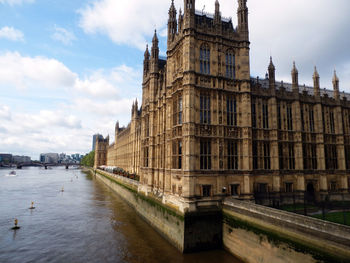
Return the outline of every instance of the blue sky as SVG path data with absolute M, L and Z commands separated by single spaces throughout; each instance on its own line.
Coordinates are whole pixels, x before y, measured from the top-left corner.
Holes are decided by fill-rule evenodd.
M 166 25 L 170 0 L 127 0 L 91 0 L 87 1 L 75 0 L 0 0 L 0 152 L 29 155 L 36 159 L 41 152 L 51 152 L 84 153 L 90 151 L 92 135 L 97 132 L 112 135 L 116 119 L 126 126 L 130 118 L 130 110 L 133 99 L 141 97 L 142 63 L 145 45 L 151 41 L 155 27 L 159 35 L 161 54 L 166 55 Z M 337 69 L 341 89 L 350 92 L 350 28 L 350 2 L 346 0 L 293 0 L 249 0 L 251 51 L 251 75 L 264 77 L 269 60 L 269 55 L 273 55 L 277 78 L 290 83 L 290 70 L 294 59 L 299 70 L 300 83 L 310 84 L 314 65 L 317 65 L 321 78 L 322 87 L 331 88 L 332 70 Z M 237 0 L 220 0 L 222 16 L 231 17 L 236 25 Z M 196 9 L 213 12 L 215 0 L 196 0 Z M 174 0 L 177 8 L 184 6 L 182 0 Z

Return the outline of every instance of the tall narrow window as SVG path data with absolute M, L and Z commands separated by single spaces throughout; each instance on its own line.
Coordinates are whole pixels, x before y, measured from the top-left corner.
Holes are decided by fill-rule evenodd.
M 253 99 L 252 106 L 252 110 L 251 108 L 252 112 L 252 127 L 255 128 L 256 128 L 256 105 L 254 100 Z
M 238 146 L 236 141 L 228 141 L 227 146 L 227 154 L 228 158 L 227 159 L 228 169 L 231 170 L 237 170 L 238 168 Z
M 310 132 L 314 132 L 314 114 L 313 105 L 310 105 L 309 108 L 309 126 Z
M 330 131 L 333 135 L 335 132 L 334 118 L 334 114 L 332 109 L 331 108 L 329 113 L 330 127 Z
M 337 158 L 337 152 L 336 145 L 325 145 L 325 150 L 326 168 L 328 170 L 334 170 L 338 169 Z
M 280 131 L 282 127 L 281 126 L 281 108 L 279 103 L 278 102 L 277 109 L 277 118 L 278 124 L 278 128 Z
M 146 137 L 149 137 L 149 132 L 150 134 L 149 127 L 149 115 L 146 115 L 145 118 L 145 133 Z
M 263 127 L 264 129 L 268 129 L 269 127 L 268 119 L 269 121 L 268 114 L 268 106 L 267 102 L 263 102 L 262 106 L 263 122 Z
M 227 97 L 227 125 L 232 126 L 237 126 L 237 105 L 236 98 L 234 97 Z
M 182 96 L 180 95 L 178 96 L 174 96 L 173 101 L 173 123 L 174 127 L 176 125 L 182 124 L 182 110 L 183 112 Z
M 149 149 L 150 148 L 146 147 L 144 149 L 144 166 L 147 167 L 149 166 Z
M 305 131 L 305 127 L 304 122 L 305 121 L 304 118 L 304 109 L 302 104 L 300 109 L 301 117 L 301 130 L 304 131 Z
M 205 170 L 210 170 L 211 168 L 211 144 L 209 140 L 204 140 L 200 141 L 200 169 Z
M 292 107 L 291 105 L 287 105 L 287 126 L 289 131 L 292 131 L 293 130 L 293 126 L 292 111 Z
M 281 143 L 279 143 L 278 147 L 279 145 L 279 169 L 282 170 L 285 168 L 284 163 L 284 159 L 283 144 Z
M 263 161 L 264 165 L 263 169 L 268 170 L 269 170 L 271 166 L 270 163 L 270 146 L 268 142 L 264 142 L 263 145 Z
M 346 165 L 346 169 L 349 170 L 350 170 L 350 145 L 346 145 L 345 148 Z M 349 187 L 350 189 L 350 186 Z
M 210 96 L 207 94 L 201 94 L 200 97 L 200 123 L 203 124 L 210 124 L 211 122 L 210 102 Z
M 231 79 L 235 79 L 235 56 L 232 51 L 230 51 L 226 53 L 226 77 Z
M 253 169 L 258 169 L 258 145 L 257 141 L 253 141 L 252 147 L 253 157 Z
M 295 168 L 295 163 L 294 150 L 294 146 L 293 144 L 289 144 L 288 151 L 288 160 L 289 170 L 294 170 Z
M 182 141 L 180 140 L 177 140 L 173 141 L 173 169 L 182 169 Z
M 200 49 L 200 73 L 205 74 L 210 74 L 210 50 L 208 46 L 206 45 L 202 45 Z

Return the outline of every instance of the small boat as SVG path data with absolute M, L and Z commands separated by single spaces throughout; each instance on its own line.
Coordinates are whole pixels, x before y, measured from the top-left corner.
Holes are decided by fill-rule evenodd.
M 12 171 L 7 175 L 6 176 L 12 177 L 17 176 L 16 172 L 14 171 Z

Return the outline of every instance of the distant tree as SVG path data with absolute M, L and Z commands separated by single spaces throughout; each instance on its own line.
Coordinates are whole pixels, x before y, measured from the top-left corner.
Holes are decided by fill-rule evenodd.
M 85 166 L 92 167 L 94 166 L 94 163 L 95 151 L 91 151 L 88 155 L 87 153 L 83 158 L 82 157 L 81 164 Z

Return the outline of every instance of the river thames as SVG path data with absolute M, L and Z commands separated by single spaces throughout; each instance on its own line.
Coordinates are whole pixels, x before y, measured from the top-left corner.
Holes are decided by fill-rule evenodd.
M 163 238 L 136 214 L 121 198 L 100 182 L 76 169 L 55 168 L 46 170 L 42 168 L 28 168 L 21 170 L 16 170 L 16 176 L 8 176 L 11 170 L 5 169 L 0 170 L 0 263 L 51 262 L 73 263 L 86 262 L 123 262 L 127 263 L 140 262 L 150 263 L 163 262 L 169 263 L 176 262 L 183 263 L 204 262 L 239 263 L 239 261 L 228 253 L 222 250 L 183 255 Z M 17 217 L 20 229 L 16 231 L 11 230 Z M 30 210 L 31 201 L 35 202 L 35 209 Z

